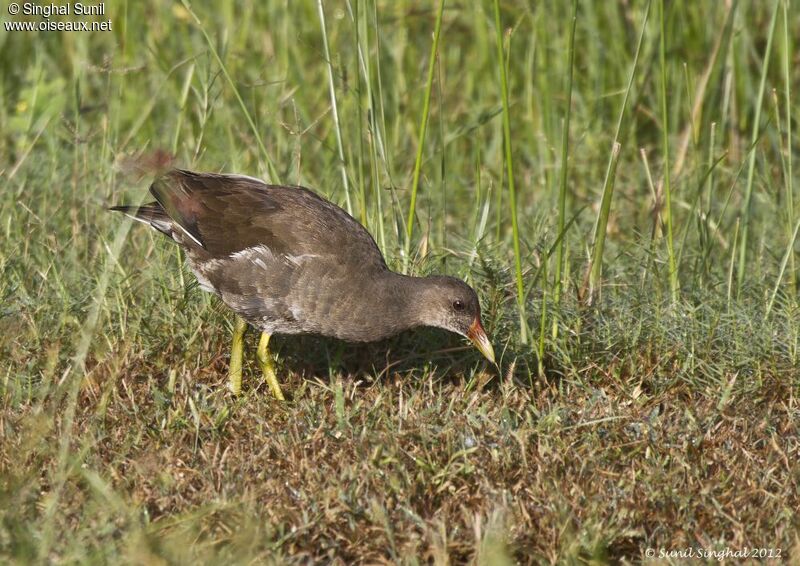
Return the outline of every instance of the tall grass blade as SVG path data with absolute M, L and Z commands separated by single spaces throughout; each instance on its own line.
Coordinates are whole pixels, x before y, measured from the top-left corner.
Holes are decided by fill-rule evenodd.
M 430 101 L 436 64 L 444 5 L 446 0 L 440 0 L 435 25 L 433 41 L 431 47 L 422 115 L 418 132 L 418 143 L 413 175 L 410 204 L 407 220 L 405 246 L 403 262 L 404 272 L 408 271 L 414 222 L 416 218 L 416 203 L 427 127 L 430 109 Z
M 563 123 L 561 151 L 561 163 L 559 193 L 558 232 L 562 234 L 564 230 L 566 214 L 566 203 L 568 172 L 569 138 L 572 98 L 574 67 L 574 47 L 577 22 L 578 2 L 574 0 L 572 12 L 572 24 L 570 33 L 567 58 L 568 62 L 566 108 Z M 554 306 L 557 313 L 562 291 L 562 275 L 566 242 L 563 238 L 558 248 L 554 278 Z M 552 330 L 553 339 L 557 338 L 557 323 L 554 319 Z
M 172 145 L 172 153 L 176 155 L 178 148 L 182 124 L 189 92 L 194 75 L 195 63 L 191 63 L 187 69 L 181 93 L 179 111 L 176 120 L 176 125 Z
M 785 165 L 785 186 L 789 224 L 795 220 L 793 190 L 792 111 L 791 85 L 792 79 L 790 70 L 792 57 L 789 30 L 789 17 L 788 10 L 789 0 L 783 0 L 783 47 L 784 101 L 786 109 L 786 120 Z M 790 280 L 794 288 L 797 284 L 797 275 L 795 269 L 794 254 L 790 258 Z
M 614 142 L 606 173 L 603 190 L 603 198 L 595 229 L 595 244 L 593 250 L 591 268 L 589 278 L 589 303 L 593 302 L 593 299 L 599 287 L 602 274 L 602 258 L 607 224 L 610 212 L 610 203 L 616 177 L 616 173 L 621 146 L 618 142 Z
M 330 54 L 326 25 L 325 15 L 322 0 L 318 0 L 317 4 L 323 42 L 324 53 L 327 66 L 329 87 L 329 91 L 331 102 L 331 108 L 335 129 L 338 153 L 339 163 L 345 195 L 345 201 L 348 213 L 352 215 L 353 212 L 342 139 L 341 128 L 339 118 L 337 101 L 335 89 L 333 67 Z
M 360 73 L 357 80 L 359 100 L 359 109 L 362 98 L 361 88 L 362 80 L 365 87 L 365 93 L 368 103 L 368 125 L 370 136 L 370 149 L 367 159 L 370 164 L 370 178 L 374 196 L 375 217 L 377 221 L 377 242 L 382 252 L 386 252 L 386 241 L 381 190 L 378 185 L 377 158 L 378 153 L 385 159 L 384 144 L 380 129 L 375 126 L 376 109 L 369 63 L 364 53 L 369 53 L 369 27 L 366 23 L 368 16 L 367 12 L 364 8 L 364 29 L 362 30 L 362 19 L 360 15 L 359 2 L 355 1 L 355 7 L 347 0 L 346 5 L 355 30 L 356 48 Z M 367 226 L 366 195 L 366 189 L 362 171 L 360 168 L 361 199 L 364 206 L 361 212 L 362 222 Z M 360 159 L 363 166 L 364 156 L 362 119 L 359 113 L 359 136 Z M 366 48 L 361 44 L 366 44 Z
M 647 2 L 641 28 L 635 52 L 623 101 L 619 113 L 613 142 L 604 182 L 600 209 L 595 226 L 589 283 L 589 295 L 590 301 L 595 290 L 599 288 L 602 275 L 603 252 L 614 187 L 617 164 L 621 147 L 619 140 L 625 112 L 634 80 L 650 11 L 651 1 Z
M 767 75 L 772 48 L 774 33 L 776 27 L 778 11 L 780 0 L 775 0 L 772 16 L 762 63 L 761 75 L 752 128 L 751 140 L 752 150 L 749 157 L 747 178 L 744 198 L 741 210 L 741 234 L 739 244 L 739 256 L 737 268 L 737 293 L 741 291 L 746 272 L 747 261 L 748 236 L 751 211 L 752 191 L 754 179 L 756 156 L 756 145 L 759 139 L 760 133 L 761 111 L 766 87 Z
M 507 74 L 504 54 L 500 16 L 499 0 L 494 0 L 495 29 L 498 64 L 500 72 L 503 113 L 503 129 L 505 156 L 509 190 L 509 203 L 511 215 L 513 246 L 514 251 L 518 309 L 520 322 L 520 340 L 522 344 L 527 344 L 527 322 L 525 312 L 524 292 L 518 224 L 516 195 L 514 181 L 510 121 Z
M 545 376 L 544 361 L 547 312 L 547 285 L 543 285 L 543 293 L 542 295 L 539 331 L 539 335 L 536 348 L 537 352 L 537 367 L 538 375 L 542 380 Z M 547 281 L 547 265 L 550 259 L 549 257 L 541 257 L 541 268 L 544 280 Z M 557 319 L 554 318 L 554 335 L 556 327 Z
M 58 441 L 58 455 L 49 479 L 50 487 L 50 495 L 44 508 L 43 534 L 39 551 L 42 559 L 48 557 L 50 548 L 53 543 L 55 518 L 70 472 L 70 457 L 74 455 L 70 449 L 72 444 L 79 392 L 86 374 L 86 363 L 95 336 L 102 323 L 102 314 L 105 299 L 111 279 L 133 221 L 127 221 L 119 224 L 110 246 L 107 246 L 108 254 L 102 270 L 98 277 L 86 316 L 81 325 L 76 344 L 74 357 L 61 379 L 66 389 L 66 399 L 61 416 L 61 435 Z
M 665 0 L 660 0 L 659 20 L 660 28 L 660 47 L 659 51 L 660 71 L 660 90 L 663 163 L 663 186 L 665 202 L 663 216 L 666 227 L 666 232 L 669 267 L 669 280 L 671 296 L 673 304 L 677 302 L 679 293 L 679 284 L 673 239 L 672 202 L 670 177 L 669 128 L 667 97 L 666 46 L 665 9 Z
M 203 36 L 209 48 L 233 92 L 236 99 L 253 133 L 263 158 L 266 164 L 270 182 L 279 182 L 279 175 L 277 171 L 255 123 L 242 97 L 225 64 L 221 58 L 214 44 L 201 21 L 192 9 L 188 0 L 182 0 L 183 6 L 195 21 Z
M 789 241 L 781 263 L 778 275 L 769 301 L 765 313 L 765 319 L 769 317 L 771 311 L 787 266 L 789 259 L 793 254 L 793 250 L 800 226 L 800 222 L 799 220 L 795 226 L 792 236 Z
M 733 287 L 734 271 L 736 259 L 736 254 L 737 248 L 740 244 L 739 240 L 740 224 L 740 218 L 736 218 L 733 238 L 733 242 L 731 248 L 727 281 L 727 309 L 730 313 L 733 296 Z

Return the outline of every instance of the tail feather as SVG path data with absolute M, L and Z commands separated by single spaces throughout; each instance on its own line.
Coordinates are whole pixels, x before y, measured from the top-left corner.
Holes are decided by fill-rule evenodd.
M 201 247 L 205 246 L 197 225 L 198 217 L 198 210 L 202 208 L 200 201 L 192 196 L 198 189 L 196 183 L 186 182 L 203 177 L 191 172 L 178 169 L 174 169 L 155 180 L 150 187 L 150 192 L 156 199 L 156 203 L 166 215 L 172 219 L 174 225 Z
M 121 212 L 135 220 L 149 225 L 160 232 L 171 238 L 174 226 L 172 221 L 158 202 L 154 202 L 139 206 L 126 205 L 112 206 L 108 210 Z

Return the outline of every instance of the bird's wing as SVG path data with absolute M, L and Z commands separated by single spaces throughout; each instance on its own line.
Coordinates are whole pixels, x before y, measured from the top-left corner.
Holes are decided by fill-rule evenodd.
M 383 258 L 374 240 L 364 227 L 342 209 L 305 188 L 266 184 L 254 178 L 235 175 L 202 174 L 181 170 L 173 170 L 154 182 L 150 190 L 165 212 L 189 239 L 184 242 L 190 248 L 210 259 L 228 257 L 251 248 L 264 247 L 289 259 L 319 256 L 334 256 L 342 258 L 342 262 L 357 261 L 361 267 L 386 267 Z

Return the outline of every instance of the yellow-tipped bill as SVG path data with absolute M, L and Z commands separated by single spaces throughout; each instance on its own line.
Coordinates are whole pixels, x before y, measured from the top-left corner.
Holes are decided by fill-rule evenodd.
M 489 361 L 495 364 L 495 357 L 492 345 L 487 336 L 482 326 L 480 319 L 476 317 L 472 324 L 471 324 L 467 333 L 467 336 L 474 345 Z

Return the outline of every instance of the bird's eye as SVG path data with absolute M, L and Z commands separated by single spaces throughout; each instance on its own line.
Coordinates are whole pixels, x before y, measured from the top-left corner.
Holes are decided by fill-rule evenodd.
M 453 309 L 456 311 L 463 311 L 465 307 L 465 305 L 463 301 L 459 300 L 455 300 L 452 305 Z

